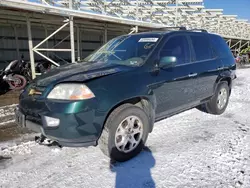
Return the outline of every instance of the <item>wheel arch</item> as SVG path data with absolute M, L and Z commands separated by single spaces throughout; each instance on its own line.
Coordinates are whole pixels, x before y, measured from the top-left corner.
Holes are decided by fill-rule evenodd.
M 152 132 L 155 119 L 155 100 L 147 96 L 134 96 L 121 101 L 117 103 L 111 108 L 110 109 L 107 114 L 105 118 L 104 124 L 103 124 L 104 126 L 109 116 L 118 106 L 128 103 L 128 104 L 132 104 L 141 108 L 145 111 L 149 118 L 150 124 L 150 132 Z
M 229 92 L 230 96 L 231 95 L 232 83 L 232 79 L 230 73 L 224 73 L 224 74 L 219 76 L 216 81 L 214 89 L 214 93 L 221 82 L 227 82 L 229 89 L 230 94 Z

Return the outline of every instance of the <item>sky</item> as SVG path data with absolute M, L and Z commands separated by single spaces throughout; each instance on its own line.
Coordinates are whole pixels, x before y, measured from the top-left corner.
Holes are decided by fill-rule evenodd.
M 206 8 L 211 8 L 224 9 L 224 10 L 223 14 L 238 15 L 238 18 L 243 19 L 248 19 L 249 23 L 250 21 L 250 0 L 204 0 L 205 9 Z

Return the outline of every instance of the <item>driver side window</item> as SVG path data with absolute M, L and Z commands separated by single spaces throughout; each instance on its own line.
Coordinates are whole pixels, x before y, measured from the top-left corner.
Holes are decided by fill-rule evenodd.
M 176 36 L 172 37 L 165 43 L 160 52 L 160 58 L 167 56 L 172 56 L 176 57 L 177 62 L 175 63 L 178 65 L 185 64 L 190 62 L 190 54 L 189 45 L 186 37 L 181 35 Z

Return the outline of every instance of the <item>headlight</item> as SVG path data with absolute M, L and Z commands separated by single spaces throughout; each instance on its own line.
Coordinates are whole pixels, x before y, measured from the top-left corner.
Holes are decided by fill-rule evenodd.
M 80 100 L 89 99 L 95 97 L 95 96 L 92 92 L 86 85 L 82 84 L 68 84 L 64 83 L 66 84 L 60 84 L 55 86 L 53 90 L 51 91 L 47 97 L 49 99 L 53 99 L 70 100 Z

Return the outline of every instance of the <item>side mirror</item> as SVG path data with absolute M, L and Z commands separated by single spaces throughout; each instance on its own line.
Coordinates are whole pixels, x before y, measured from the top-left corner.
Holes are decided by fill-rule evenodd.
M 165 68 L 172 67 L 175 65 L 177 60 L 176 57 L 172 56 L 165 56 L 161 58 L 159 63 L 159 67 L 161 68 Z

